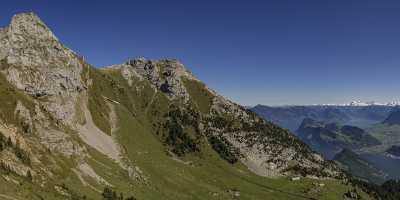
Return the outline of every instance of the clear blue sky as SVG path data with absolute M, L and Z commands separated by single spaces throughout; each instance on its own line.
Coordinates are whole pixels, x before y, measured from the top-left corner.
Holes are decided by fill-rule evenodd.
M 5 26 L 16 12 L 34 11 L 44 20 L 63 43 L 75 51 L 85 56 L 90 63 L 96 66 L 102 66 L 125 62 L 128 58 L 142 56 L 152 59 L 165 58 L 178 58 L 198 77 L 210 86 L 225 96 L 244 105 L 265 104 L 271 105 L 286 104 L 341 103 L 355 99 L 385 101 L 400 99 L 400 1 L 390 0 L 361 0 L 357 1 L 345 0 L 325 1 L 321 0 L 229 1 L 184 0 L 180 1 L 165 0 L 155 1 L 95 1 L 11 0 L 1 2 L 0 13 L 0 25 Z

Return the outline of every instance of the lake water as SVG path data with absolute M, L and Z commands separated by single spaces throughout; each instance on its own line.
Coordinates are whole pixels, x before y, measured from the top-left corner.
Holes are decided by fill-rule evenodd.
M 400 179 L 400 159 L 394 159 L 387 156 L 382 155 L 370 154 L 364 154 L 360 156 L 365 159 L 373 165 L 389 174 L 390 178 L 395 179 Z

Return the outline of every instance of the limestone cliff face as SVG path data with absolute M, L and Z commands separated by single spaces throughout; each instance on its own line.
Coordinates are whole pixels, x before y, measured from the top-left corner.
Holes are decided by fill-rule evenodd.
M 15 113 L 21 121 L 24 131 L 29 133 L 38 135 L 42 144 L 48 149 L 57 151 L 69 156 L 72 155 L 78 155 L 83 156 L 84 148 L 72 140 L 69 135 L 62 132 L 66 131 L 59 125 L 65 125 L 73 128 L 77 121 L 77 105 L 79 97 L 85 90 L 86 84 L 82 79 L 85 65 L 81 58 L 72 51 L 62 45 L 48 27 L 34 13 L 22 13 L 14 16 L 8 26 L 0 30 L 0 71 L 10 84 L 16 88 L 19 92 L 24 93 L 29 96 L 24 102 L 30 102 L 31 106 L 28 108 L 19 100 L 16 106 Z
M 119 147 L 112 137 L 97 129 L 93 124 L 87 105 L 88 101 L 87 92 L 87 87 L 90 82 L 88 77 L 89 65 L 78 55 L 71 50 L 63 46 L 47 26 L 33 12 L 14 15 L 9 26 L 0 30 L 0 71 L 7 81 L 20 93 L 27 95 L 24 102 L 18 100 L 14 112 L 19 121 L 15 124 L 1 124 L 7 127 L 22 126 L 23 133 L 18 129 L 13 129 L 12 133 L 14 140 L 24 141 L 27 133 L 35 139 L 30 138 L 30 145 L 26 145 L 26 150 L 31 152 L 31 156 L 35 157 L 36 152 L 51 151 L 73 159 L 79 163 L 85 164 L 88 155 L 86 145 L 90 146 L 121 164 L 125 168 L 131 167 L 120 163 L 121 155 Z M 32 174 L 39 168 L 47 169 L 40 160 L 36 159 L 36 163 L 31 167 Z M 77 140 L 71 133 L 77 133 L 81 141 Z M 27 102 L 31 106 L 27 109 Z M 12 166 L 21 166 L 16 164 Z
M 44 104 L 57 120 L 68 123 L 73 121 L 75 108 L 74 107 L 74 102 L 81 91 L 85 89 L 85 84 L 82 80 L 82 73 L 84 66 L 82 60 L 75 53 L 63 46 L 45 24 L 33 13 L 23 13 L 13 17 L 9 26 L 1 30 L 0 39 L 0 59 L 3 64 L 1 71 L 6 77 L 8 81 L 19 89 L 32 96 L 38 98 L 47 98 L 48 102 Z

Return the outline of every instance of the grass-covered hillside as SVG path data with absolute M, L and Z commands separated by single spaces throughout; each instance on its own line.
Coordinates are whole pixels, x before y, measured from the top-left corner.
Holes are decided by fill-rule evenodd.
M 100 181 L 95 177 L 74 172 L 78 163 L 64 156 L 59 157 L 57 153 L 45 152 L 41 156 L 46 157 L 56 163 L 62 168 L 53 171 L 54 176 L 45 182 L 45 187 L 39 185 L 39 176 L 34 174 L 32 178 L 23 175 L 19 175 L 6 168 L 0 170 L 2 185 L 8 185 L 0 189 L 0 198 L 31 199 L 102 199 L 103 189 L 108 187 L 117 192 L 118 196 L 122 193 L 126 197 L 132 196 L 138 199 L 267 199 L 329 199 L 337 199 L 354 187 L 342 184 L 340 180 L 302 178 L 298 181 L 291 181 L 290 177 L 267 178 L 255 175 L 239 162 L 232 164 L 223 159 L 204 138 L 196 140 L 195 131 L 188 127 L 187 131 L 194 134 L 193 138 L 187 140 L 193 140 L 198 150 L 191 149 L 183 145 L 184 154 L 174 153 L 174 144 L 169 144 L 163 134 L 166 134 L 163 126 L 159 127 L 150 122 L 166 120 L 164 115 L 170 113 L 171 102 L 161 93 L 157 91 L 151 92 L 147 95 L 130 93 L 129 97 L 118 93 L 124 90 L 122 84 L 114 88 L 112 83 L 120 77 L 111 71 L 100 71 L 96 69 L 91 69 L 92 79 L 98 78 L 101 94 L 96 95 L 94 84 L 90 90 L 92 99 L 89 103 L 90 112 L 99 118 L 93 117 L 96 124 L 101 124 L 101 116 L 105 116 L 106 108 L 115 109 L 115 113 L 118 120 L 118 128 L 114 133 L 115 138 L 122 147 L 127 159 L 135 165 L 139 174 L 134 178 L 129 178 L 129 172 L 121 168 L 116 162 L 87 145 L 86 146 L 89 156 L 87 162 L 98 176 L 102 177 L 106 183 Z M 2 154 L 8 149 L 14 152 L 11 147 L 7 147 L 5 138 Z M 155 98 L 147 101 L 144 98 Z M 31 170 L 37 170 L 34 165 Z M 179 135 L 175 140 L 180 141 Z M 124 99 L 127 104 L 123 106 Z M 107 107 L 97 106 L 102 104 Z M 135 106 L 132 102 L 138 102 Z M 105 120 L 109 124 L 110 119 Z M 126 89 L 131 88 L 126 85 Z M 180 142 L 185 143 L 184 139 Z M 145 87 L 146 83 L 142 83 Z
M 80 56 L 62 45 L 41 20 L 31 12 L 14 16 L 9 26 L 0 30 L 0 54 L 0 199 L 28 199 L 47 200 L 67 199 L 76 200 L 89 199 L 93 200 L 136 199 L 142 200 L 179 199 L 328 199 L 356 198 L 371 199 L 368 195 L 350 183 L 334 163 L 325 160 L 286 130 L 263 120 L 253 113 L 219 95 L 193 76 L 182 64 L 175 60 L 157 60 L 135 59 L 122 64 L 100 69 L 92 67 Z

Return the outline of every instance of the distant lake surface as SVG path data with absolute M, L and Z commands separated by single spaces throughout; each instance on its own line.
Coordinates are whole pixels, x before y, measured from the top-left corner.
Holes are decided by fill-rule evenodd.
M 394 159 L 386 156 L 373 154 L 362 154 L 361 157 L 365 159 L 378 168 L 383 170 L 389 174 L 390 178 L 400 179 L 400 159 Z

